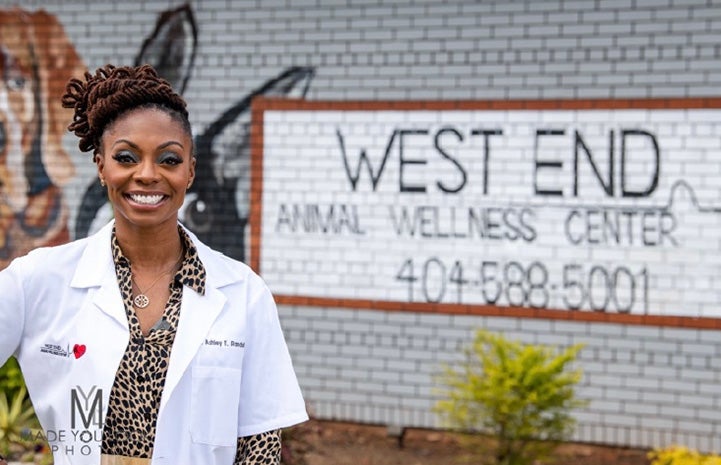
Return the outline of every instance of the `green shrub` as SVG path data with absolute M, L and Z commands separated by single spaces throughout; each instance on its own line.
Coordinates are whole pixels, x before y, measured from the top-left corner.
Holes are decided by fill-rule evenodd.
M 703 455 L 694 450 L 681 446 L 671 446 L 664 449 L 656 449 L 650 452 L 648 457 L 651 461 L 651 465 L 721 465 L 721 456 L 717 455 Z
M 5 393 L 12 397 L 18 391 L 25 386 L 23 377 L 19 366 L 15 358 L 11 357 L 0 369 L 0 391 Z
M 43 441 L 39 423 L 29 398 L 21 371 L 15 358 L 10 358 L 0 369 L 0 454 L 24 461 L 31 461 L 42 464 L 52 464 L 52 456 L 47 448 L 47 442 Z M 41 453 L 35 452 L 39 448 Z
M 39 425 L 32 406 L 27 396 L 26 388 L 23 386 L 10 397 L 6 392 L 0 392 L 0 452 L 6 456 L 10 454 L 12 446 L 19 446 L 23 445 L 27 446 L 27 435 L 29 431 L 38 430 Z
M 477 332 L 471 346 L 465 349 L 466 359 L 458 368 L 446 365 L 438 380 L 445 388 L 441 390 L 445 398 L 436 403 L 435 410 L 447 426 L 467 431 L 480 431 L 491 435 L 495 439 L 491 462 L 500 465 L 526 465 L 545 458 L 559 442 L 569 438 L 576 424 L 570 411 L 587 403 L 576 398 L 574 388 L 582 376 L 580 370 L 567 371 L 568 364 L 574 361 L 582 345 L 575 345 L 560 352 L 549 346 L 523 344 L 482 330 Z

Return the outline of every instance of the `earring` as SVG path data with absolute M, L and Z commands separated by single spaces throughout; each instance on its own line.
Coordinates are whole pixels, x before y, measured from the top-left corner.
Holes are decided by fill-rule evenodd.
M 105 187 L 106 185 L 105 180 L 102 178 L 100 178 L 100 183 L 102 187 Z

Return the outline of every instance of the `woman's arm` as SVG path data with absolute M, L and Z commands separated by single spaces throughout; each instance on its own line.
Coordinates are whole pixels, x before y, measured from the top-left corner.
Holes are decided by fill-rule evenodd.
M 0 300 L 0 334 L 0 366 L 2 366 L 10 356 L 14 354 L 18 347 L 24 330 L 25 310 L 24 292 L 22 286 L 20 274 L 21 270 L 21 260 L 16 260 L 8 267 L 0 272 L 0 293 L 3 297 Z

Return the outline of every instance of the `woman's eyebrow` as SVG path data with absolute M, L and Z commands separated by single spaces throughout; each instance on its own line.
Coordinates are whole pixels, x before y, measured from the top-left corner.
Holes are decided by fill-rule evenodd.
M 169 147 L 167 146 L 175 145 L 179 146 L 182 150 L 184 148 L 183 144 L 178 141 L 170 140 L 159 145 L 156 149 L 163 149 Z M 118 139 L 113 143 L 113 147 L 119 144 L 124 143 L 128 145 L 137 150 L 139 147 L 138 145 L 126 139 Z
M 168 146 L 175 145 L 179 146 L 181 149 L 185 149 L 184 148 L 183 144 L 178 141 L 172 140 L 171 140 L 159 145 L 158 148 L 159 149 L 167 148 Z

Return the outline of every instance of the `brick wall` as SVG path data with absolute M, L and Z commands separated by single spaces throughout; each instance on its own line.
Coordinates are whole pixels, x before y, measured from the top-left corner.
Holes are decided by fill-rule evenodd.
M 437 100 L 717 98 L 721 60 L 718 33 L 721 27 L 721 6 L 715 1 L 466 1 L 453 2 L 433 1 L 202 1 L 190 2 L 198 28 L 197 56 L 186 91 L 195 131 L 200 134 L 228 108 L 293 65 L 316 68 L 305 98 L 312 100 Z M 585 370 L 581 394 L 593 402 L 579 414 L 578 440 L 653 447 L 678 442 L 706 450 L 721 449 L 721 397 L 717 388 L 720 382 L 721 336 L 718 330 L 475 315 L 457 315 L 294 305 L 281 305 L 282 318 L 301 383 L 312 411 L 319 417 L 414 426 L 437 426 L 436 418 L 428 411 L 434 400 L 432 374 L 440 362 L 456 360 L 459 347 L 469 339 L 473 328 L 486 327 L 526 341 L 558 344 L 587 343 L 578 364 Z M 85 64 L 92 69 L 109 62 L 129 65 L 154 27 L 160 11 L 181 5 L 171 1 L 94 2 L 65 0 L 25 1 L 22 7 L 31 10 L 42 7 L 57 17 Z M 79 172 L 65 188 L 71 226 L 77 221 L 80 201 L 95 172 L 86 155 L 77 154 L 71 137 L 66 143 Z M 248 216 L 248 183 L 238 182 L 235 212 L 243 219 Z M 248 147 L 240 144 L 226 161 L 229 170 L 246 168 Z M 718 168 L 711 164 L 700 164 L 689 178 L 698 184 Z M 719 204 L 718 189 L 706 193 L 711 204 Z M 17 2 L 2 1 L 0 7 L 10 7 Z M 716 254 L 721 245 L 708 243 Z
M 471 339 L 473 328 L 486 328 L 527 343 L 586 344 L 576 363 L 585 371 L 578 394 L 592 402 L 576 414 L 579 424 L 574 437 L 582 441 L 639 446 L 655 446 L 674 443 L 690 444 L 703 450 L 719 450 L 718 404 L 719 356 L 718 332 L 713 331 L 493 317 L 454 316 L 294 306 L 286 309 L 284 321 L 299 378 L 314 413 L 319 417 L 392 424 L 434 426 L 438 421 L 429 411 L 435 401 L 433 376 L 441 364 L 458 361 L 460 347 Z
M 526 342 L 562 345 L 586 343 L 578 363 L 585 373 L 580 394 L 592 402 L 578 413 L 578 440 L 652 446 L 680 441 L 707 450 L 718 448 L 718 396 L 712 392 L 720 374 L 712 367 L 718 352 L 719 294 L 712 283 L 721 271 L 717 232 L 721 227 L 715 183 L 719 175 L 712 162 L 718 142 L 703 136 L 721 113 L 716 99 L 670 100 L 647 100 L 467 102 L 329 102 L 257 101 L 254 179 L 263 180 L 255 201 L 260 205 L 251 221 L 253 243 L 251 261 L 275 291 L 277 300 L 290 309 L 286 327 L 300 363 L 299 374 L 318 416 L 407 425 L 437 426 L 431 408 L 438 395 L 433 382 L 443 363 L 455 361 L 476 327 L 496 330 Z M 572 176 L 573 137 L 583 137 L 599 173 L 592 175 L 585 150 L 578 159 L 579 176 Z M 660 156 L 654 162 L 652 145 L 616 141 L 623 127 L 646 131 L 632 134 L 655 142 Z M 469 137 L 477 127 L 495 130 L 488 166 L 484 162 L 484 140 Z M 495 218 L 468 228 L 466 212 L 495 212 Z M 526 212 L 525 231 L 514 230 L 501 211 L 519 219 Z M 435 134 L 451 130 L 458 138 L 434 146 Z M 534 160 L 557 160 L 558 165 L 534 167 Z M 535 141 L 533 137 L 558 137 L 559 144 Z M 708 167 L 704 175 L 693 174 L 697 163 Z M 403 208 L 412 226 L 400 227 Z M 713 108 L 679 109 L 685 103 Z M 563 129 L 555 136 L 537 127 Z M 609 160 L 619 176 L 610 176 Z M 458 164 L 438 156 L 442 151 Z M 638 215 L 633 222 L 616 221 Z M 617 152 L 624 145 L 625 161 Z

